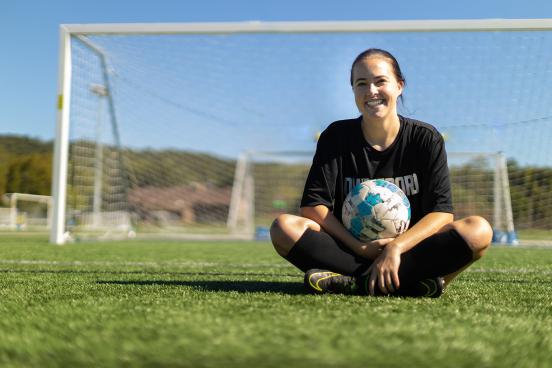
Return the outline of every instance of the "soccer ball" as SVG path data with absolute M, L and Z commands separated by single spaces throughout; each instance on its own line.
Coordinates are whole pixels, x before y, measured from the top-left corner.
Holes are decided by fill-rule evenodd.
M 408 227 L 411 216 L 410 204 L 406 196 L 399 187 L 392 183 L 381 179 L 364 181 L 357 185 L 347 196 L 343 204 L 342 215 L 342 220 L 345 227 L 358 239 L 363 242 L 367 242 L 372 240 L 386 238 L 393 238 L 405 231 Z

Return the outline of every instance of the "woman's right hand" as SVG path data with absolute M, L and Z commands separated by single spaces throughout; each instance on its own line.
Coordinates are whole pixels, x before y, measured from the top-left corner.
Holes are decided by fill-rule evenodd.
M 371 241 L 367 243 L 363 243 L 358 247 L 358 251 L 356 252 L 359 256 L 373 260 L 377 258 L 381 253 L 384 247 L 389 243 L 395 239 L 393 238 L 386 238 L 382 239 L 378 239 Z

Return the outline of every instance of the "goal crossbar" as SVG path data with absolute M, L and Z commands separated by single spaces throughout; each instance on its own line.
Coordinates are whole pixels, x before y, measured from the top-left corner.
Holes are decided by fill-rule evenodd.
M 90 35 L 111 34 L 171 34 L 175 33 L 186 34 L 251 33 L 311 33 L 334 32 L 402 32 L 469 31 L 535 31 L 552 29 L 552 19 L 459 19 L 457 20 L 400 20 L 378 21 L 338 21 L 270 22 L 253 21 L 241 22 L 173 23 L 82 24 L 65 24 L 61 26 L 64 31 L 71 34 L 86 34 Z

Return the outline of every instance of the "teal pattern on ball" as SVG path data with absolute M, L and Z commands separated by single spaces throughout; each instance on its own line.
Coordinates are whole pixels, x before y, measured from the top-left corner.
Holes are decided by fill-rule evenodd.
M 356 185 L 351 192 L 351 194 L 350 195 L 354 197 L 359 195 L 361 190 L 363 189 L 363 187 L 362 183 L 357 185 Z
M 365 216 L 370 216 L 372 213 L 373 204 L 366 200 L 362 202 L 357 206 L 358 216 L 364 217 Z
M 363 221 L 362 223 L 362 218 L 358 216 L 356 216 L 351 219 L 351 226 L 350 230 L 353 235 L 358 238 L 364 226 Z

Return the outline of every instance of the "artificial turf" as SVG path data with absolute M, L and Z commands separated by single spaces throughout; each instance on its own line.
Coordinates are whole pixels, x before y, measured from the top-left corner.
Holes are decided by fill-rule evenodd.
M 461 275 L 440 299 L 419 299 L 330 295 L 308 295 L 303 291 L 301 274 L 276 255 L 267 242 L 206 243 L 141 241 L 82 243 L 60 246 L 49 245 L 44 237 L 1 235 L 0 244 L 0 366 L 43 367 L 74 366 L 292 367 L 550 367 L 552 363 L 552 248 L 492 247 L 486 256 Z

